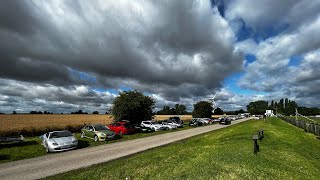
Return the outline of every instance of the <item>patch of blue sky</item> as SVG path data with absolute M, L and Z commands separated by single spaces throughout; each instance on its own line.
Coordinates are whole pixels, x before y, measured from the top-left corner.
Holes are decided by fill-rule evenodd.
M 268 93 L 264 92 L 259 92 L 247 89 L 245 89 L 241 88 L 238 84 L 239 79 L 244 75 L 244 72 L 240 72 L 242 73 L 235 73 L 227 77 L 223 82 L 223 88 L 225 88 L 231 92 L 235 94 L 250 95 L 264 95 Z
M 236 35 L 238 43 L 240 41 L 242 41 L 250 38 L 252 39 L 257 43 L 264 41 L 269 38 L 272 37 L 279 35 L 281 33 L 286 30 L 289 26 L 288 24 L 279 24 L 275 26 L 271 26 L 262 28 L 259 30 L 255 30 L 251 27 L 250 27 L 241 19 L 236 20 L 240 25 L 240 27 Z
M 289 66 L 296 66 L 300 65 L 301 61 L 303 60 L 303 56 L 299 55 L 295 55 L 291 57 L 289 62 L 288 65 Z
M 211 6 L 214 7 L 216 6 L 218 10 L 220 15 L 223 17 L 225 16 L 225 4 L 223 0 L 211 0 Z
M 81 78 L 79 79 L 91 82 L 97 82 L 97 80 L 95 76 L 91 75 L 88 73 L 84 72 L 69 68 L 70 73 L 76 78 Z
M 249 64 L 255 61 L 256 61 L 257 58 L 256 57 L 254 54 L 246 54 L 245 56 L 246 64 L 245 62 L 245 67 L 249 66 L 247 65 Z
M 121 92 L 126 91 L 131 91 L 134 89 L 126 86 L 122 86 L 118 89 L 112 88 L 103 88 L 95 87 L 91 88 L 91 90 L 99 92 L 109 92 L 109 93 L 118 95 L 120 91 Z

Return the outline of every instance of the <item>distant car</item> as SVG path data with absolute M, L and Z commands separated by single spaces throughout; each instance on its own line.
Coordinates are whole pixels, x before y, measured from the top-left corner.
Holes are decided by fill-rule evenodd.
M 135 126 L 136 131 L 141 132 L 152 132 L 153 130 L 149 127 L 145 127 L 144 125 L 138 124 L 136 125 Z
M 151 131 L 156 131 L 167 130 L 168 128 L 159 123 L 155 121 L 149 120 L 151 121 L 143 121 L 142 120 L 141 125 L 145 127 L 149 127 L 153 130 Z
M 189 126 L 203 126 L 204 125 L 202 121 L 201 122 L 200 118 L 192 118 L 190 122 L 189 121 Z
M 165 124 L 174 125 L 178 127 L 178 128 L 182 128 L 183 126 L 184 125 L 176 122 L 177 121 L 169 120 L 164 120 L 161 122 Z
M 66 130 L 62 131 L 54 131 L 46 133 L 45 134 L 41 136 L 42 140 L 42 143 L 45 148 L 47 153 L 52 152 L 56 152 L 69 150 L 77 148 L 78 142 L 78 141 L 71 132 L 70 132 Z
M 221 118 L 219 122 L 219 124 L 222 124 L 227 125 L 231 124 L 231 120 L 229 118 L 225 117 L 226 118 Z
M 176 122 L 176 123 L 181 125 L 177 127 L 183 127 L 183 121 L 179 118 L 181 117 L 175 116 L 172 117 L 169 117 L 169 120 L 172 121 Z
M 166 127 L 170 130 L 176 130 L 177 129 L 177 125 L 173 124 L 174 123 L 170 124 L 168 122 L 164 121 L 162 121 L 161 124 Z
M 117 134 L 121 135 L 126 134 L 133 134 L 136 130 L 134 126 L 135 125 L 133 125 L 126 121 L 121 121 L 119 122 L 113 123 L 109 125 L 108 126 L 109 129 L 113 131 Z
M 108 139 L 114 139 L 116 134 L 105 126 L 106 125 L 98 124 L 89 124 L 91 125 L 86 125 L 81 131 L 81 138 L 85 138 L 85 137 L 93 139 L 95 141 L 104 141 Z

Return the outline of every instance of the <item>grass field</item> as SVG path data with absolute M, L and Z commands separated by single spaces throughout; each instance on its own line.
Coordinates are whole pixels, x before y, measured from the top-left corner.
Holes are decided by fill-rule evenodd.
M 24 135 L 29 134 L 33 135 L 37 135 L 41 134 L 48 129 L 48 130 L 70 129 L 70 127 L 77 127 L 75 128 L 71 128 L 71 130 L 77 130 L 81 128 L 85 124 L 96 123 L 109 124 L 113 122 L 113 117 L 110 115 L 90 115 L 92 114 L 87 115 L 67 114 L 63 115 L 57 114 L 48 115 L 44 114 L 19 114 L 15 115 L 3 114 L 0 117 L 0 136 L 11 135 L 18 135 L 20 132 Z M 174 115 L 156 115 L 154 120 L 163 120 L 168 118 Z M 180 115 L 181 120 L 188 120 L 192 118 L 191 115 Z
M 77 170 L 47 178 L 48 179 L 156 179 L 320 179 L 320 140 L 313 135 L 308 133 L 277 118 L 270 118 L 266 121 L 260 120 L 253 120 L 185 140 L 166 146 L 154 149 L 128 157 L 97 165 L 87 168 Z M 251 138 L 261 127 L 265 130 L 265 137 L 260 143 L 260 152 L 256 155 L 253 154 L 253 144 Z
M 1 144 L 0 142 L 0 163 L 3 163 L 13 161 L 30 158 L 46 155 L 45 149 L 41 144 L 42 142 L 40 138 L 36 137 L 28 137 L 25 142 L 17 143 L 11 143 Z M 95 142 L 91 139 L 85 138 L 84 139 L 80 138 L 80 133 L 76 133 L 75 135 L 78 140 L 78 148 L 84 148 L 89 147 L 106 144 L 122 141 L 145 137 L 150 136 L 166 133 L 173 132 L 171 131 L 156 131 L 158 132 L 146 133 L 138 133 L 130 135 L 123 135 L 115 140 L 113 140 L 102 142 Z M 176 131 L 184 130 L 192 128 L 185 124 L 186 125 L 182 128 L 178 128 Z

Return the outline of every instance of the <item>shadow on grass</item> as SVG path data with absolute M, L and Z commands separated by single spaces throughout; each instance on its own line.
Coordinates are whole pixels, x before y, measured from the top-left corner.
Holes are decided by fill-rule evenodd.
M 84 140 L 78 139 L 78 145 L 77 149 L 80 149 L 85 148 L 90 146 L 89 142 Z
M 0 155 L 0 160 L 6 160 L 10 159 L 10 156 L 8 155 Z
M 0 149 L 4 148 L 8 148 L 21 147 L 26 146 L 40 144 L 36 141 L 25 141 L 23 142 L 18 142 L 2 143 L 0 145 Z

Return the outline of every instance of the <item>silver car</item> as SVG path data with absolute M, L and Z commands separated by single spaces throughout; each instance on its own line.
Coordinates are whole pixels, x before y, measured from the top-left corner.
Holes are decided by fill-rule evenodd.
M 51 152 L 56 152 L 74 149 L 77 148 L 78 142 L 78 141 L 71 132 L 70 132 L 66 130 L 62 131 L 57 131 L 49 132 L 43 135 L 42 138 L 43 145 L 48 153 Z

